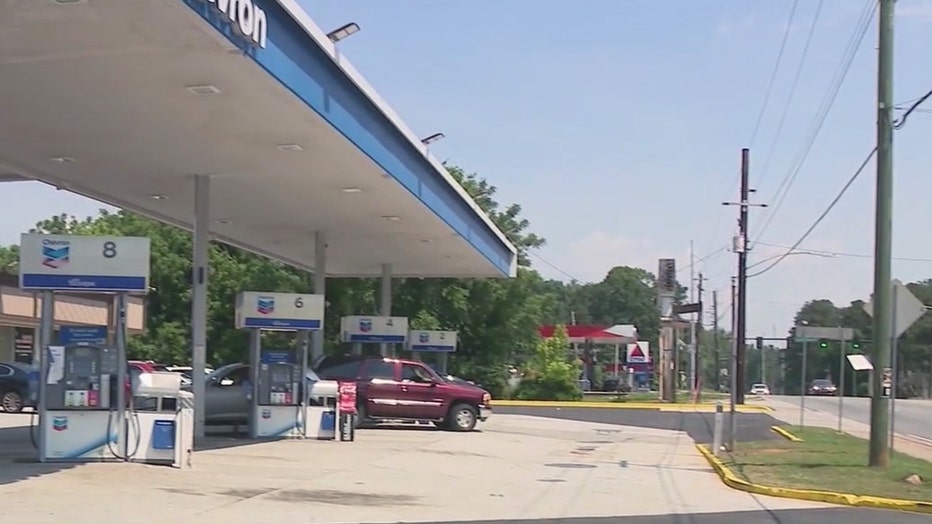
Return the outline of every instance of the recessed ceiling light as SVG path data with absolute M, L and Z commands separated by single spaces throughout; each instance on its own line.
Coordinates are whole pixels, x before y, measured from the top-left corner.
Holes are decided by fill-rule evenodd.
M 50 159 L 52 162 L 63 163 L 70 163 L 75 161 L 74 159 L 70 157 L 66 157 L 62 156 L 63 157 L 53 157 Z
M 166 195 L 160 194 L 153 194 L 148 196 L 151 196 L 149 197 L 155 200 L 164 200 L 168 198 Z
M 297 144 L 283 144 L 277 146 L 278 150 L 285 152 L 302 151 L 304 148 Z
M 393 215 L 387 215 L 380 217 L 384 220 L 389 221 L 399 221 L 400 217 Z
M 357 187 L 345 187 L 341 189 L 342 192 L 347 193 L 358 193 L 362 192 L 362 189 Z
M 196 85 L 185 87 L 189 92 L 196 95 L 207 95 L 218 94 L 220 93 L 219 89 L 212 85 Z
M 222 225 L 227 225 L 232 223 L 232 221 L 228 219 L 219 219 L 215 222 Z

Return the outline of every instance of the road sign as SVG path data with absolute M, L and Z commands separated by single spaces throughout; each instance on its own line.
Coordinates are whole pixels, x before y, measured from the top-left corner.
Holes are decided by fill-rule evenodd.
M 860 354 L 853 354 L 851 355 L 847 355 L 846 357 L 851 366 L 853 370 L 858 371 L 872 370 L 873 366 L 871 362 L 866 355 Z
M 677 315 L 686 314 L 701 313 L 702 309 L 702 305 L 701 301 L 696 303 L 674 305 L 673 310 L 673 314 Z
M 410 330 L 408 337 L 408 342 L 410 351 L 417 352 L 427 352 L 450 353 L 456 351 L 457 341 L 457 331 L 442 331 Z
M 404 317 L 353 316 L 346 316 L 341 319 L 342 341 L 353 343 L 406 343 L 408 334 L 408 319 Z
M 626 348 L 626 362 L 630 364 L 633 363 L 650 363 L 650 358 L 649 341 L 639 341 L 637 342 L 628 344 Z
M 882 380 L 882 397 L 889 397 L 892 395 L 893 381 L 893 372 L 892 368 L 888 367 L 883 369 Z
M 271 293 L 246 291 L 238 294 L 236 302 L 235 319 L 235 326 L 239 329 L 257 329 L 273 331 L 289 331 L 318 330 L 322 328 L 325 308 L 324 295 L 287 293 Z
M 893 336 L 897 338 L 907 331 L 915 322 L 925 314 L 927 310 L 925 305 L 899 280 L 893 280 L 894 292 L 896 303 L 894 309 L 896 315 L 893 320 L 896 331 Z M 873 305 L 872 298 L 869 302 L 865 303 L 864 308 L 868 315 L 873 316 Z
M 106 345 L 108 332 L 107 326 L 61 326 L 59 330 L 59 345 L 67 346 L 74 345 Z
M 851 328 L 827 327 L 805 326 L 794 326 L 794 340 L 798 342 L 806 341 L 829 340 L 854 340 L 854 330 Z
M 150 268 L 150 239 L 141 237 L 22 234 L 21 238 L 19 268 L 20 288 L 30 290 L 67 290 L 87 292 L 118 292 L 147 293 Z

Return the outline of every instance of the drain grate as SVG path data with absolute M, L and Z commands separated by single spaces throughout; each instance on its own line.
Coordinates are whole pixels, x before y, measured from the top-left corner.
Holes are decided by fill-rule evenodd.
M 573 463 L 549 463 L 544 465 L 547 467 L 550 467 L 566 469 L 587 469 L 596 468 L 596 466 L 591 464 Z

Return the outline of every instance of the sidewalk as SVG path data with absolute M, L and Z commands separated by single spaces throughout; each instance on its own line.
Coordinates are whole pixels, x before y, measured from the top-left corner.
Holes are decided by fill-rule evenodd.
M 895 433 L 894 449 L 898 452 L 932 462 L 932 444 L 924 442 L 907 435 Z M 799 422 L 799 406 L 779 400 L 768 399 L 767 403 L 775 410 L 769 414 L 774 418 L 789 425 L 797 426 Z M 806 408 L 804 416 L 804 422 L 805 426 L 821 427 L 838 429 L 838 419 L 836 414 Z M 870 438 L 870 426 L 847 418 L 842 420 L 842 430 L 846 433 L 866 440 Z

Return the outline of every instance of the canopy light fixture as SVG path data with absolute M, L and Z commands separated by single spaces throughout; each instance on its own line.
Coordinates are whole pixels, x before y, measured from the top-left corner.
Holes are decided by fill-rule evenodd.
M 350 22 L 328 33 L 327 36 L 332 43 L 336 43 L 358 32 L 360 28 L 358 24 L 354 22 Z
M 442 132 L 438 132 L 420 140 L 425 145 L 429 145 L 429 144 L 442 139 L 446 137 Z

